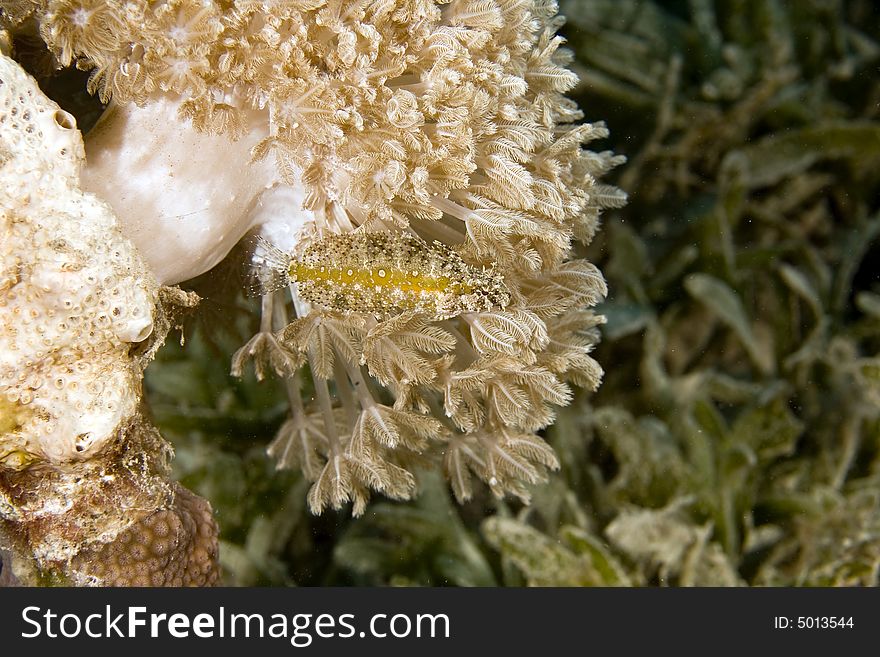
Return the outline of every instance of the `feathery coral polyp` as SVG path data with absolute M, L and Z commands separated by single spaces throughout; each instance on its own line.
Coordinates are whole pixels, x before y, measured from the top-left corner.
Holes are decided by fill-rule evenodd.
M 122 24 L 112 41 L 89 21 L 71 28 L 70 17 L 85 0 L 52 0 L 40 18 L 44 37 L 62 60 L 80 55 L 79 65 L 94 68 L 93 86 L 116 103 L 154 103 L 152 93 L 175 92 L 180 115 L 198 129 L 238 137 L 247 116 L 254 161 L 274 160 L 278 186 L 303 189 L 303 203 L 252 222 L 228 221 L 242 231 L 257 222 L 268 236 L 306 210 L 314 215 L 290 248 L 292 315 L 280 290 L 264 298 L 261 333 L 234 356 L 233 371 L 239 374 L 247 357 L 272 366 L 287 384 L 293 414 L 269 448 L 283 466 L 299 466 L 314 483 L 308 499 L 314 511 L 351 501 L 359 514 L 373 489 L 401 499 L 415 492 L 411 469 L 433 450 L 439 451 L 457 498 L 471 497 L 474 473 L 498 493 L 529 497 L 525 484 L 540 482 L 557 459 L 536 432 L 554 421 L 554 408 L 571 400 L 570 382 L 595 388 L 602 371 L 589 355 L 600 319 L 587 309 L 605 295 L 604 279 L 591 263 L 573 258 L 572 240 L 590 241 L 602 208 L 623 203 L 623 193 L 595 181 L 623 159 L 582 149 L 584 143 L 607 135 L 603 123 L 579 124 L 583 113 L 563 94 L 574 85 L 555 3 L 542 0 L 359 1 L 309 0 L 282 2 L 188 0 L 107 2 L 105 11 Z M 298 394 L 304 372 L 314 379 L 314 401 L 307 405 Z M 439 256 L 450 269 L 425 278 L 421 267 Z M 357 244 L 359 263 L 339 255 Z M 393 243 L 410 245 L 408 249 L 382 251 Z

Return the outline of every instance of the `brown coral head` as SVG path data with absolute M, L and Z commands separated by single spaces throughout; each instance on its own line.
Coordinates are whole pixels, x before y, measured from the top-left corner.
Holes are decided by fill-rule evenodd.
M 178 484 L 174 490 L 174 502 L 167 508 L 157 510 L 125 530 L 112 542 L 80 552 L 73 560 L 71 566 L 73 577 L 87 584 L 107 586 L 214 586 L 219 580 L 218 549 L 218 528 L 208 502 Z

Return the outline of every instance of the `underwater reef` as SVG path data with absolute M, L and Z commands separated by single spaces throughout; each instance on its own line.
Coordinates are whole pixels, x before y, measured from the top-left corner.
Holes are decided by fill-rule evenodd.
M 576 84 L 555 4 L 522 0 L 382 3 L 329 1 L 267 2 L 49 0 L 11 4 L 4 14 L 9 52 L 24 52 L 39 37 L 54 65 L 88 71 L 86 89 L 107 105 L 79 145 L 77 175 L 86 198 L 107 202 L 118 230 L 168 296 L 185 294 L 172 286 L 234 261 L 249 268 L 244 287 L 260 299 L 258 327 L 229 356 L 232 376 L 275 374 L 287 398 L 289 413 L 267 448 L 280 469 L 298 469 L 310 483 L 307 499 L 311 513 L 350 506 L 353 516 L 362 516 L 373 493 L 405 501 L 418 493 L 417 470 L 442 469 L 458 501 L 467 502 L 481 481 L 499 498 L 509 494 L 528 503 L 531 485 L 542 482 L 560 463 L 540 434 L 571 399 L 573 385 L 596 389 L 603 372 L 591 355 L 603 318 L 590 310 L 606 293 L 604 278 L 591 262 L 573 255 L 573 243 L 591 241 L 602 210 L 623 204 L 625 194 L 597 180 L 624 159 L 581 147 L 608 134 L 602 123 L 581 123 L 581 110 L 563 94 Z M 10 298 L 45 301 L 37 273 L 48 255 L 29 253 L 10 286 Z M 38 563 L 101 558 L 73 544 L 67 552 L 38 556 Z M 10 350 L 10 380 L 34 367 Z M 14 444 L 24 430 L 13 416 L 2 438 Z M 10 386 L 11 415 L 30 405 Z M 95 439 L 87 426 L 61 440 Z M 15 108 L 3 120 L 14 129 L 23 125 Z M 103 445 L 76 458 L 86 461 L 110 449 Z M 129 406 L 139 401 L 140 380 L 133 380 Z M 28 462 L 19 469 L 39 478 L 39 467 Z M 34 200 L 23 195 L 19 205 L 36 213 Z M 16 333 L 16 309 L 3 322 Z M 49 336 L 44 348 L 54 360 L 56 347 Z M 95 583 L 117 583 L 115 576 L 98 575 Z M 102 302 L 106 290 L 82 290 Z M 205 300 L 231 296 L 203 291 Z M 226 257 L 247 234 L 240 251 Z
M 248 189 L 271 189 L 256 214 L 210 215 L 229 239 L 192 239 L 192 257 L 139 245 L 160 283 L 199 294 L 199 306 L 169 322 L 170 338 L 146 370 L 143 415 L 173 446 L 172 478 L 210 502 L 219 530 L 220 581 L 232 585 L 828 586 L 880 585 L 880 11 L 867 0 L 565 0 L 554 3 L 453 2 L 400 39 L 385 59 L 370 29 L 392 15 L 386 2 L 348 32 L 345 17 L 318 0 L 289 4 L 310 18 L 283 33 L 313 44 L 292 63 L 345 82 L 265 95 L 260 76 L 287 75 L 257 50 L 265 25 L 216 23 L 211 12 L 174 12 L 188 3 L 157 3 L 156 21 L 170 19 L 206 35 L 240 28 L 230 43 L 266 65 L 249 73 L 243 60 L 194 45 L 187 65 L 172 61 L 149 42 L 182 31 L 146 30 L 138 48 L 122 48 L 124 30 L 102 31 L 84 46 L 57 10 L 70 2 L 0 2 L 18 22 L 8 33 L 8 49 L 86 129 L 105 114 L 84 144 L 99 153 L 170 115 L 163 102 L 193 85 L 206 92 L 172 110 L 190 117 L 204 133 L 182 135 L 234 159 L 255 148 L 263 155 L 247 189 L 218 178 L 246 209 L 255 203 Z M 313 265 L 370 263 L 381 240 L 327 242 L 325 234 L 349 234 L 356 225 L 381 233 L 409 226 L 429 248 L 381 244 L 422 268 L 452 249 L 463 261 L 443 274 L 453 287 L 414 309 L 405 296 L 330 295 Z M 278 287 L 272 255 L 232 246 L 247 230 L 268 225 L 262 236 L 293 256 L 283 263 L 306 291 L 290 303 Z M 438 44 L 399 65 L 409 39 L 432 39 L 439 22 L 458 28 L 463 50 Z M 128 222 L 100 181 L 121 163 L 96 160 L 92 187 Z M 503 51 L 464 33 L 517 31 Z M 252 262 L 250 274 L 267 294 L 258 300 L 243 295 L 240 269 Z M 195 526 L 206 512 L 189 504 L 177 524 L 152 515 L 161 526 Z M 274 208 L 293 203 L 309 212 L 278 222 Z M 345 462 L 350 471 L 333 482 L 325 474 L 328 464 Z M 341 163 L 342 176 L 315 163 L 320 156 Z M 129 104 L 105 110 L 100 102 L 117 96 Z M 218 3 L 253 12 L 265 3 Z M 244 80 L 233 94 L 220 95 L 231 78 Z M 501 20 L 525 10 L 533 23 Z M 49 7 L 49 18 L 35 28 L 32 17 Z M 112 562 L 83 551 L 82 563 Z M 196 495 L 177 492 L 182 508 Z M 376 148 L 394 134 L 393 148 Z

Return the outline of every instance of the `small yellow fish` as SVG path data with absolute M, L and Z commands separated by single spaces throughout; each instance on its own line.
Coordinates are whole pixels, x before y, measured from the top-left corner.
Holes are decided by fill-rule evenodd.
M 465 263 L 457 252 L 439 241 L 429 244 L 418 237 L 405 232 L 354 232 L 329 236 L 308 246 L 299 260 L 260 238 L 253 258 L 255 281 L 252 292 L 265 294 L 295 282 L 300 298 L 312 304 L 339 311 L 363 312 L 386 316 L 409 312 L 427 313 L 438 320 L 464 313 L 503 308 L 509 303 L 510 296 L 502 276 L 492 268 L 480 268 Z

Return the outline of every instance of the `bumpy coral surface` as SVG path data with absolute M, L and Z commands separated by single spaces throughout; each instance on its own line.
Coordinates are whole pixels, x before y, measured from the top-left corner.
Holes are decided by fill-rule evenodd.
M 135 523 L 150 528 L 158 536 L 166 525 L 173 544 L 162 560 L 142 563 L 137 573 L 152 583 L 207 583 L 216 578 L 216 532 L 207 503 L 178 488 L 174 510 L 153 512 L 172 504 L 174 490 L 168 478 L 169 446 L 140 414 L 142 369 L 167 331 L 167 320 L 156 302 L 173 300 L 174 294 L 163 293 L 130 242 L 123 237 L 107 204 L 79 189 L 79 171 L 83 157 L 83 142 L 72 117 L 43 95 L 35 83 L 13 60 L 0 55 L 0 450 L 0 547 L 10 548 L 24 559 L 29 584 L 46 575 L 67 578 L 90 570 L 92 556 L 115 551 L 119 534 Z M 133 583 L 120 574 L 79 578 L 87 583 Z M 155 332 L 152 345 L 141 344 Z M 75 556 L 79 571 L 69 569 Z
M 174 503 L 168 508 L 158 510 L 125 530 L 110 543 L 79 553 L 71 565 L 76 579 L 108 586 L 213 586 L 220 576 L 217 561 L 217 526 L 213 518 L 210 505 L 204 500 L 177 484 L 174 490 Z
M 528 497 L 526 484 L 540 481 L 558 460 L 537 433 L 554 420 L 554 407 L 570 402 L 570 383 L 595 388 L 602 372 L 590 355 L 600 318 L 587 309 L 606 293 L 602 274 L 588 261 L 574 259 L 572 240 L 590 241 L 601 209 L 622 204 L 624 195 L 596 180 L 622 159 L 582 149 L 582 143 L 607 135 L 603 124 L 577 124 L 583 113 L 563 94 L 577 82 L 557 29 L 562 23 L 553 2 L 518 0 L 363 2 L 306 0 L 284 3 L 265 2 L 52 0 L 34 4 L 42 35 L 61 63 L 93 68 L 91 88 L 116 104 L 135 103 L 145 111 L 170 99 L 196 130 L 252 140 L 262 115 L 264 136 L 249 150 L 255 162 L 275 161 L 278 181 L 305 192 L 302 203 L 282 203 L 260 221 L 229 219 L 233 233 L 259 222 L 269 234 L 311 212 L 307 232 L 289 245 L 296 260 L 338 234 L 405 232 L 453 250 L 472 271 L 496 271 L 505 291 L 489 304 L 454 304 L 455 314 L 412 311 L 385 313 L 350 306 L 347 294 L 309 297 L 303 287 L 291 286 L 293 323 L 280 293 L 264 297 L 262 331 L 232 359 L 235 374 L 250 356 L 285 377 L 293 413 L 270 448 L 282 466 L 299 466 L 314 483 L 308 499 L 314 512 L 351 501 L 360 514 L 372 488 L 399 499 L 414 494 L 413 465 L 435 445 L 458 499 L 470 498 L 474 473 L 496 492 Z M 364 238 L 370 267 L 351 276 L 352 286 L 374 285 L 382 270 L 400 273 L 398 284 L 371 291 L 369 297 L 419 288 L 396 262 L 378 262 L 386 238 Z M 314 388 L 314 405 L 305 405 L 299 394 L 304 384 Z M 306 362 L 313 384 L 302 382 Z
M 106 204 L 78 189 L 78 173 L 83 154 L 82 142 L 72 117 L 42 95 L 33 82 L 7 57 L 0 60 L 0 175 L 4 183 L 0 189 L 0 382 L 0 403 L 5 408 L 4 432 L 0 440 L 0 463 L 8 467 L 25 465 L 36 459 L 52 462 L 89 459 L 101 450 L 124 419 L 132 415 L 139 398 L 140 372 L 128 355 L 131 344 L 145 339 L 153 329 L 151 315 L 158 288 L 129 243 L 115 229 L 115 220 Z

